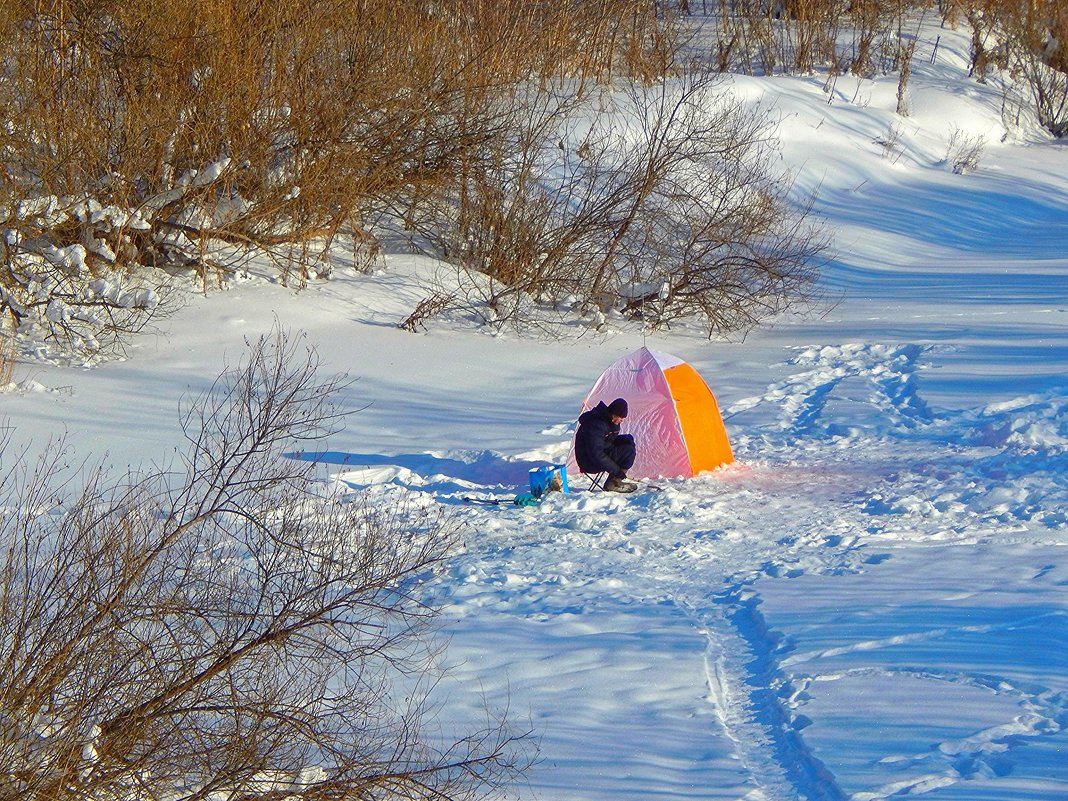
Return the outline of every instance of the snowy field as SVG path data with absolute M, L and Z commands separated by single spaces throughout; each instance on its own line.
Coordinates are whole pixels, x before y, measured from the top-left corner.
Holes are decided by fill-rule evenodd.
M 38 449 L 64 430 L 79 456 L 124 465 L 165 461 L 178 443 L 177 399 L 202 390 L 243 352 L 243 340 L 280 325 L 306 334 L 328 369 L 356 378 L 341 402 L 355 411 L 347 430 L 322 446 L 321 479 L 389 501 L 402 496 L 445 507 L 467 524 L 466 547 L 427 590 L 444 605 L 450 675 L 438 688 L 443 728 L 479 720 L 484 702 L 530 722 L 540 742 L 540 759 L 517 792 L 544 801 L 646 801 L 676 799 L 867 801 L 918 796 L 935 801 L 1054 801 L 1068 796 L 1068 148 L 1027 127 L 1005 131 L 998 88 L 966 80 L 966 40 L 942 30 L 937 53 L 928 40 L 917 52 L 907 118 L 894 115 L 896 79 L 840 78 L 829 96 L 822 78 L 733 79 L 738 93 L 781 114 L 782 166 L 796 171 L 798 198 L 818 187 L 816 211 L 836 237 L 836 253 L 822 280 L 836 303 L 810 319 L 788 319 L 735 343 L 679 334 L 644 337 L 617 324 L 608 334 L 545 343 L 440 323 L 415 336 L 396 327 L 422 297 L 432 262 L 395 253 L 373 275 L 358 274 L 338 255 L 332 278 L 298 294 L 255 280 L 197 299 L 131 348 L 129 359 L 79 371 L 26 360 L 0 398 L 13 441 Z M 529 467 L 564 460 L 582 398 L 604 367 L 641 344 L 690 360 L 716 393 L 738 461 L 725 469 L 626 497 L 592 493 L 552 494 L 538 507 L 471 505 L 464 496 L 508 499 L 524 488 Z M 945 162 L 952 130 L 986 138 L 979 170 L 959 176 Z M 890 155 L 879 141 L 895 125 L 900 146 Z

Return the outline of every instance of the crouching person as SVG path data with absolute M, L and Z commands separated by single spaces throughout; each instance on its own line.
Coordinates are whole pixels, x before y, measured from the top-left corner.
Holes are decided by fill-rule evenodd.
M 626 399 L 618 398 L 608 405 L 602 401 L 594 408 L 579 416 L 575 442 L 575 457 L 581 473 L 598 473 L 605 472 L 609 474 L 604 486 L 605 491 L 632 492 L 638 488 L 636 484 L 626 481 L 627 473 L 635 461 L 636 453 L 635 441 L 630 434 L 620 434 L 620 425 L 629 412 Z

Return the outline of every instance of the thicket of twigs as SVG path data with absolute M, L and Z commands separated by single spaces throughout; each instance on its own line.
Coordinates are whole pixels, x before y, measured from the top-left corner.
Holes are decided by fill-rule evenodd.
M 715 34 L 709 55 L 719 69 L 764 73 L 811 71 L 818 67 L 827 69 L 831 76 L 845 72 L 863 76 L 899 72 L 906 84 L 920 20 L 934 18 L 949 26 L 967 25 L 972 34 L 972 72 L 979 80 L 994 69 L 1005 71 L 1011 81 L 1021 81 L 1040 123 L 1057 137 L 1068 135 L 1068 4 L 1061 0 L 1031 0 L 1027 2 L 1003 2 L 999 0 L 728 0 L 684 0 L 678 3 L 662 3 L 688 14 L 702 14 L 714 20 Z
M 600 319 L 609 312 L 620 313 L 655 329 L 682 318 L 699 317 L 710 334 L 746 330 L 786 308 L 814 300 L 813 285 L 827 236 L 787 199 L 790 183 L 771 169 L 774 130 L 766 112 L 745 108 L 723 92 L 718 74 L 693 70 L 680 78 L 651 86 L 637 85 L 592 99 L 599 113 L 579 116 L 596 121 L 582 126 L 560 126 L 556 107 L 539 109 L 532 103 L 527 131 L 463 186 L 463 202 L 423 208 L 425 229 L 473 280 L 463 285 L 486 305 L 489 321 L 498 325 L 528 321 L 527 305 L 533 301 L 554 302 Z
M 315 493 L 312 463 L 283 458 L 282 450 L 337 429 L 344 414 L 331 404 L 341 383 L 317 377 L 315 357 L 281 335 L 255 343 L 244 365 L 221 376 L 210 393 L 185 405 L 181 422 L 189 445 L 171 471 L 119 475 L 78 465 L 59 443 L 37 460 L 5 458 L 0 484 L 0 799 L 27 801 L 104 801 L 108 799 L 382 799 L 441 801 L 479 797 L 513 777 L 530 757 L 525 741 L 494 721 L 451 740 L 423 728 L 434 611 L 419 594 L 420 581 L 457 545 L 458 526 L 425 510 L 375 507 Z
M 159 276 L 139 269 L 194 270 L 207 286 L 255 252 L 273 256 L 284 281 L 303 280 L 320 251 L 339 232 L 351 233 L 368 259 L 377 247 L 366 221 L 386 209 L 402 212 L 419 199 L 455 192 L 463 174 L 477 169 L 483 153 L 515 129 L 515 86 L 562 71 L 588 82 L 619 74 L 658 75 L 673 58 L 648 5 L 630 0 L 606 0 L 570 7 L 505 0 L 499 2 L 397 3 L 380 0 L 296 0 L 284 3 L 186 0 L 115 3 L 108 0 L 15 0 L 0 6 L 0 109 L 5 123 L 0 130 L 0 309 L 10 329 L 37 320 L 65 348 L 93 350 L 120 339 L 160 308 Z
M 683 41 L 678 17 L 639 0 L 604 0 L 570 5 L 512 0 L 398 4 L 384 0 L 299 0 L 287 3 L 208 2 L 23 0 L 0 9 L 0 50 L 5 58 L 0 101 L 7 123 L 0 132 L 0 226 L 0 311 L 7 332 L 33 327 L 67 351 L 92 352 L 118 346 L 146 320 L 167 310 L 164 274 L 194 272 L 207 289 L 255 254 L 272 256 L 283 281 L 300 283 L 315 274 L 319 254 L 339 235 L 352 238 L 359 258 L 369 263 L 378 255 L 382 220 L 391 220 L 441 247 L 436 253 L 492 280 L 490 289 L 473 280 L 463 302 L 487 302 L 496 321 L 515 318 L 522 301 L 576 299 L 583 309 L 627 306 L 633 298 L 617 292 L 661 277 L 627 273 L 640 260 L 638 230 L 664 211 L 649 204 L 670 195 L 663 173 L 648 183 L 642 162 L 600 160 L 553 187 L 523 175 L 553 176 L 576 111 L 589 113 L 592 93 L 616 80 L 644 87 L 679 71 Z M 746 326 L 787 302 L 762 275 L 734 283 L 759 285 L 757 302 L 742 314 L 708 320 L 710 332 Z M 681 300 L 711 291 L 692 279 L 649 319 L 659 321 L 713 307 L 707 296 L 694 306 Z M 688 137 L 677 125 L 672 130 L 626 154 L 656 160 L 665 147 Z M 577 223 L 569 215 L 565 194 L 582 183 L 590 201 Z M 751 242 L 732 240 L 725 224 L 717 232 L 726 249 L 762 250 Z M 500 218 L 521 227 L 538 214 L 546 216 L 541 229 L 500 231 Z M 565 154 L 572 164 L 607 142 L 569 142 L 587 150 Z M 549 252 L 543 265 L 531 265 L 532 253 Z M 527 252 L 508 251 L 521 238 Z M 720 145 L 698 145 L 708 155 Z
M 998 69 L 1024 87 L 1041 123 L 1059 136 L 1068 131 L 1066 11 L 1054 0 L 1004 4 L 986 0 L 712 0 L 650 3 L 645 0 L 599 0 L 570 4 L 516 0 L 394 3 L 390 0 L 298 0 L 251 4 L 240 0 L 76 0 L 14 0 L 0 5 L 0 229 L 0 335 L 49 339 L 65 352 L 107 352 L 169 307 L 166 276 L 193 274 L 206 290 L 258 255 L 272 257 L 282 281 L 296 285 L 327 273 L 319 256 L 340 236 L 352 241 L 358 263 L 373 264 L 387 223 L 457 265 L 464 281 L 456 302 L 482 308 L 487 322 L 523 322 L 532 303 L 588 312 L 622 312 L 656 326 L 696 314 L 712 334 L 747 328 L 809 298 L 825 240 L 786 199 L 784 185 L 761 160 L 774 131 L 730 107 L 707 72 L 733 70 L 900 74 L 899 112 L 907 114 L 906 91 L 920 18 L 938 15 L 948 24 L 971 26 L 976 80 Z M 688 150 L 703 174 L 680 172 Z M 696 16 L 702 17 L 703 39 L 689 39 Z M 722 209 L 725 188 L 742 187 Z

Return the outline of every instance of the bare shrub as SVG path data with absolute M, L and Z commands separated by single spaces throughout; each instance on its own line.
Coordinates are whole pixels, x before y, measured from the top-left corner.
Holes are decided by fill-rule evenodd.
M 885 134 L 875 139 L 874 142 L 880 146 L 882 150 L 883 157 L 895 163 L 900 159 L 902 152 L 901 140 L 902 132 L 901 128 L 894 123 L 889 124 Z
M 808 72 L 820 66 L 830 69 L 827 85 L 831 86 L 845 63 L 853 74 L 866 77 L 899 70 L 897 113 L 907 114 L 907 92 L 916 40 L 906 37 L 906 28 L 935 8 L 946 24 L 955 25 L 965 19 L 972 30 L 971 73 L 982 83 L 992 69 L 1008 70 L 1008 78 L 1021 81 L 1040 124 L 1057 137 L 1068 136 L 1068 6 L 1061 0 L 1036 0 L 1024 3 L 994 0 L 843 0 L 723 0 L 704 12 L 713 17 L 713 38 L 708 59 L 720 72 L 733 69 L 770 74 L 777 70 Z M 837 42 L 849 41 L 843 50 Z
M 722 70 L 731 68 L 770 74 L 779 69 L 790 72 L 811 72 L 819 66 L 837 66 L 844 59 L 854 74 L 868 76 L 895 66 L 899 32 L 905 15 L 916 9 L 923 9 L 933 4 L 923 1 L 881 0 L 733 0 L 718 3 L 714 12 L 716 29 L 713 62 Z M 839 42 L 849 36 L 849 49 L 844 53 Z
M 1041 125 L 1058 138 L 1068 136 L 1068 72 L 1050 66 L 1031 52 L 1021 53 L 1017 64 L 1029 90 L 1033 108 Z
M 1068 7 L 1059 0 L 1037 0 L 1031 3 L 1002 3 L 991 0 L 973 0 L 967 4 L 966 16 L 973 31 L 972 70 L 981 80 L 992 66 L 1009 69 L 1011 77 L 1021 79 L 1029 96 L 1030 104 L 1040 124 L 1056 137 L 1068 136 Z M 992 48 L 989 43 L 992 39 L 998 43 Z
M 618 162 L 611 156 L 599 165 L 610 175 L 623 175 L 622 190 L 611 192 L 613 225 L 610 240 L 582 278 L 595 294 L 619 298 L 622 310 L 654 329 L 695 314 L 705 322 L 709 335 L 746 330 L 790 307 L 811 301 L 818 260 L 827 243 L 817 227 L 809 222 L 806 209 L 796 210 L 788 199 L 789 179 L 773 170 L 773 122 L 765 111 L 745 107 L 720 91 L 714 76 L 694 74 L 677 83 L 631 94 L 629 132 Z M 606 177 L 595 169 L 597 183 Z
M 123 352 L 128 339 L 176 307 L 176 299 L 167 276 L 143 270 L 122 270 L 90 265 L 86 248 L 80 244 L 57 246 L 44 234 L 28 241 L 21 232 L 8 229 L 8 241 L 0 244 L 0 309 L 12 329 L 26 334 L 36 341 L 52 346 L 51 357 L 64 359 L 72 356 L 86 362 Z
M 398 4 L 389 0 L 308 0 L 254 4 L 153 0 L 131 3 L 64 3 L 5 3 L 0 11 L 0 103 L 6 123 L 0 131 L 0 228 L 3 234 L 0 285 L 16 302 L 6 307 L 20 325 L 32 320 L 69 348 L 91 350 L 105 339 L 120 340 L 161 310 L 162 271 L 196 279 L 205 291 L 265 253 L 285 284 L 299 286 L 319 272 L 312 266 L 337 234 L 352 231 L 362 256 L 374 259 L 372 224 L 382 214 L 406 215 L 412 205 L 439 194 L 455 194 L 472 154 L 509 133 L 508 101 L 516 85 L 565 72 L 578 77 L 577 90 L 622 73 L 649 80 L 673 67 L 679 44 L 674 23 L 640 0 L 603 0 L 571 6 L 507 0 L 493 3 Z
M 245 365 L 222 375 L 208 394 L 186 405 L 181 417 L 188 445 L 175 471 L 114 476 L 102 469 L 84 471 L 58 446 L 35 463 L 18 458 L 2 476 L 0 609 L 0 798 L 42 801 L 117 798 L 453 799 L 470 797 L 508 778 L 517 764 L 517 742 L 498 724 L 443 745 L 421 731 L 418 681 L 427 664 L 426 628 L 434 616 L 417 592 L 416 578 L 434 569 L 456 543 L 457 526 L 431 513 L 322 498 L 310 486 L 311 462 L 282 458 L 282 450 L 336 431 L 344 414 L 331 405 L 340 379 L 316 380 L 314 358 L 280 335 L 255 344 Z M 390 690 L 396 678 L 405 676 L 405 694 Z
M 453 293 L 435 292 L 419 301 L 413 311 L 398 325 L 402 329 L 414 333 L 420 328 L 425 328 L 428 320 L 446 311 L 456 303 L 456 297 Z
M 224 267 L 240 260 L 250 247 L 269 250 L 335 234 L 340 224 L 359 219 L 362 198 L 389 197 L 401 186 L 439 181 L 454 152 L 487 133 L 475 127 L 467 139 L 454 135 L 461 95 L 487 95 L 494 83 L 483 83 L 473 34 L 463 36 L 466 21 L 457 15 L 436 16 L 383 3 L 309 2 L 258 5 L 235 12 L 225 5 L 149 2 L 105 10 L 92 5 L 71 7 L 63 14 L 38 11 L 9 33 L 14 53 L 41 53 L 39 59 L 17 62 L 9 101 L 17 107 L 14 179 L 32 183 L 23 190 L 76 205 L 80 199 L 117 211 L 39 221 L 32 233 L 66 240 L 96 239 L 86 258 L 174 267 L 200 267 L 208 259 Z
M 787 200 L 788 182 L 771 170 L 771 122 L 765 112 L 748 110 L 721 92 L 715 75 L 691 73 L 681 79 L 647 87 L 632 83 L 629 96 L 606 96 L 595 101 L 603 110 L 592 126 L 580 126 L 553 107 L 528 119 L 530 135 L 501 151 L 469 180 L 463 202 L 437 208 L 428 227 L 448 237 L 443 246 L 461 266 L 486 278 L 469 284 L 493 312 L 492 323 L 528 322 L 533 302 L 617 311 L 657 328 L 682 317 L 699 316 L 711 334 L 747 329 L 787 307 L 810 299 L 818 259 L 827 242 Z
M 512 101 L 513 121 L 508 134 L 482 149 L 464 164 L 463 179 L 454 196 L 440 195 L 414 205 L 407 224 L 421 232 L 434 249 L 459 268 L 461 291 L 475 309 L 485 308 L 484 321 L 499 324 L 516 320 L 519 310 L 529 307 L 523 296 L 535 295 L 548 300 L 570 291 L 580 264 L 604 239 L 599 234 L 607 221 L 582 208 L 590 199 L 591 187 L 582 181 L 581 157 L 564 144 L 572 113 L 580 103 L 567 81 L 544 90 L 518 90 Z M 601 103 L 599 94 L 590 105 Z
M 945 160 L 955 174 L 963 174 L 975 171 L 981 162 L 985 148 L 985 138 L 981 135 L 970 136 L 954 125 L 951 131 L 947 147 L 947 154 Z

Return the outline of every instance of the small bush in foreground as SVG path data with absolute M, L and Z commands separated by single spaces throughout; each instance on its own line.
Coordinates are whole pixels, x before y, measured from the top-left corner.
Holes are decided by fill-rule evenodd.
M 985 148 L 985 137 L 980 135 L 972 136 L 965 133 L 955 126 L 951 130 L 947 146 L 946 162 L 955 174 L 963 174 L 975 171 L 979 167 Z
M 182 421 L 188 444 L 176 473 L 131 474 L 117 480 L 97 469 L 82 484 L 58 447 L 40 461 L 0 474 L 3 567 L 0 573 L 0 798 L 45 801 L 145 798 L 454 799 L 474 797 L 510 777 L 517 763 L 517 741 L 495 723 L 449 746 L 434 747 L 420 729 L 419 695 L 410 686 L 426 667 L 427 641 L 420 635 L 434 615 L 410 591 L 415 579 L 441 561 L 456 541 L 456 528 L 437 517 L 322 499 L 309 490 L 311 463 L 281 458 L 281 448 L 334 431 L 343 417 L 330 403 L 339 383 L 314 379 L 315 364 L 280 337 L 256 344 L 245 366 L 221 376 L 211 392 L 185 408 Z M 407 697 L 393 690 L 396 677 L 406 675 Z

